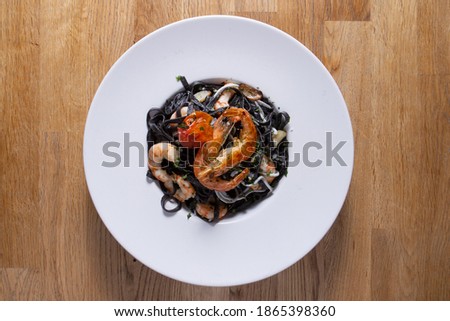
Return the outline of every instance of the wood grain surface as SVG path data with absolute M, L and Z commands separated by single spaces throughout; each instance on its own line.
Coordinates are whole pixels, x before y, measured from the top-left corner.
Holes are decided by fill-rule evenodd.
M 286 0 L 199 0 L 61 1 L 57 0 L 23 1 L 3 0 L 0 4 L 1 35 L 0 86 L 0 164 L 1 170 L 0 215 L 0 299 L 7 300 L 450 300 L 449 224 L 450 193 L 450 1 L 388 0 Z M 130 256 L 111 236 L 101 221 L 92 203 L 85 182 L 82 158 L 82 142 L 85 119 L 92 99 L 99 84 L 113 63 L 134 43 L 157 28 L 184 18 L 206 14 L 229 14 L 253 18 L 273 25 L 289 33 L 310 48 L 323 62 L 338 83 L 346 100 L 353 124 L 355 140 L 355 167 L 349 194 L 339 217 L 325 238 L 304 258 L 283 272 L 262 281 L 238 287 L 199 287 L 172 280 L 147 268 Z

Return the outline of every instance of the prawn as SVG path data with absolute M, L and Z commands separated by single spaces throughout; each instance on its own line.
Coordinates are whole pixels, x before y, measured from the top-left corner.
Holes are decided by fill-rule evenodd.
M 197 178 L 204 186 L 217 191 L 227 191 L 236 187 L 249 173 L 249 169 L 245 169 L 229 181 L 223 179 L 219 177 L 241 162 L 249 159 L 256 149 L 257 131 L 250 114 L 245 109 L 233 107 L 231 107 L 223 112 L 214 124 L 213 139 L 205 144 L 197 154 L 194 163 L 194 173 Z M 225 149 L 219 150 L 227 138 L 233 126 L 236 122 L 241 122 L 242 129 L 240 130 L 239 137 L 233 138 L 233 146 Z
M 271 184 L 276 177 L 279 176 L 279 172 L 276 169 L 276 167 L 274 163 L 268 156 L 264 155 L 261 160 L 260 167 L 260 172 L 266 179 L 269 184 Z
M 197 203 L 196 206 L 196 211 L 198 215 L 204 218 L 209 221 L 210 221 L 214 220 L 215 216 L 215 206 L 210 204 L 202 203 Z M 224 217 L 227 213 L 227 207 L 223 204 L 221 203 L 217 206 L 219 206 L 218 211 L 218 218 L 220 219 Z
M 173 144 L 164 142 L 153 145 L 150 149 L 149 152 L 148 166 L 154 177 L 158 180 L 163 183 L 165 187 L 175 198 L 181 202 L 183 202 L 190 198 L 194 197 L 196 192 L 191 183 L 187 181 L 177 174 L 168 174 L 166 170 L 161 166 L 164 159 L 165 159 L 171 162 L 176 162 L 180 156 L 178 149 Z M 177 184 L 179 188 L 175 191 L 175 184 Z

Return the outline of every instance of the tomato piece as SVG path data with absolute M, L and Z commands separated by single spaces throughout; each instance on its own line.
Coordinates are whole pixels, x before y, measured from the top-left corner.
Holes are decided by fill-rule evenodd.
M 201 147 L 202 144 L 212 139 L 213 137 L 213 127 L 211 126 L 212 116 L 204 112 L 198 111 L 194 111 L 193 113 L 187 116 L 184 120 L 178 127 L 178 135 L 180 143 L 185 147 L 190 148 L 196 148 Z

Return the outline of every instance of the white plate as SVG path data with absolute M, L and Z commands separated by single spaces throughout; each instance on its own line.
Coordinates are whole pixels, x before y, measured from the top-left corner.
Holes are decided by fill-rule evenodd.
M 353 165 L 353 140 L 351 124 L 346 105 L 336 84 L 326 69 L 310 51 L 289 35 L 269 25 L 249 19 L 229 16 L 207 16 L 185 20 L 169 25 L 150 34 L 131 47 L 114 65 L 101 83 L 90 108 L 86 123 L 84 141 L 84 161 L 86 178 L 92 199 L 99 214 L 110 232 L 131 255 L 152 269 L 174 279 L 199 285 L 226 286 L 248 283 L 274 275 L 293 264 L 309 252 L 322 238 L 336 219 L 348 191 Z M 139 147 L 128 145 L 125 133 L 129 133 L 129 140 L 146 147 L 146 115 L 149 108 L 161 106 L 164 101 L 182 86 L 175 79 L 177 75 L 185 75 L 189 81 L 216 78 L 233 78 L 257 86 L 283 110 L 291 114 L 289 140 L 294 144 L 290 149 L 290 160 L 303 155 L 303 148 L 309 142 L 320 143 L 323 149 L 309 148 L 309 161 L 324 160 L 320 166 L 310 167 L 303 162 L 289 168 L 289 175 L 282 179 L 274 194 L 251 210 L 211 225 L 196 217 L 187 218 L 187 212 L 179 212 L 174 215 L 165 215 L 160 207 L 161 191 L 146 179 L 146 155 L 139 156 Z M 340 141 L 346 141 L 338 153 L 348 166 L 341 166 L 334 158 L 331 166 L 326 166 L 326 132 L 331 132 L 333 149 Z M 107 149 L 121 156 L 120 166 L 104 167 L 102 162 L 111 163 L 115 159 L 103 151 L 107 142 L 116 142 Z M 125 163 L 127 146 L 130 154 L 128 167 Z

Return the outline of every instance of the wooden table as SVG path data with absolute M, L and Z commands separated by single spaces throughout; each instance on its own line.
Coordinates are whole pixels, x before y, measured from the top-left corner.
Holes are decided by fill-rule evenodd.
M 18 1 L 6 0 L 1 2 L 1 84 L 0 163 L 1 167 L 0 276 L 0 299 L 23 300 L 295 300 L 450 300 L 449 250 L 450 170 L 450 1 L 388 0 L 333 0 L 311 1 L 256 0 L 86 1 Z M 237 287 L 199 287 L 172 280 L 147 268 L 131 257 L 111 236 L 95 211 L 85 183 L 82 158 L 82 142 L 84 125 L 89 106 L 99 84 L 111 66 L 127 48 L 147 34 L 160 27 L 183 18 L 206 14 L 230 14 L 253 18 L 273 25 L 289 33 L 310 48 L 323 62 L 332 74 L 343 92 L 352 119 L 355 139 L 355 168 L 349 194 L 339 217 L 325 238 L 302 260 L 279 274 L 259 282 Z

